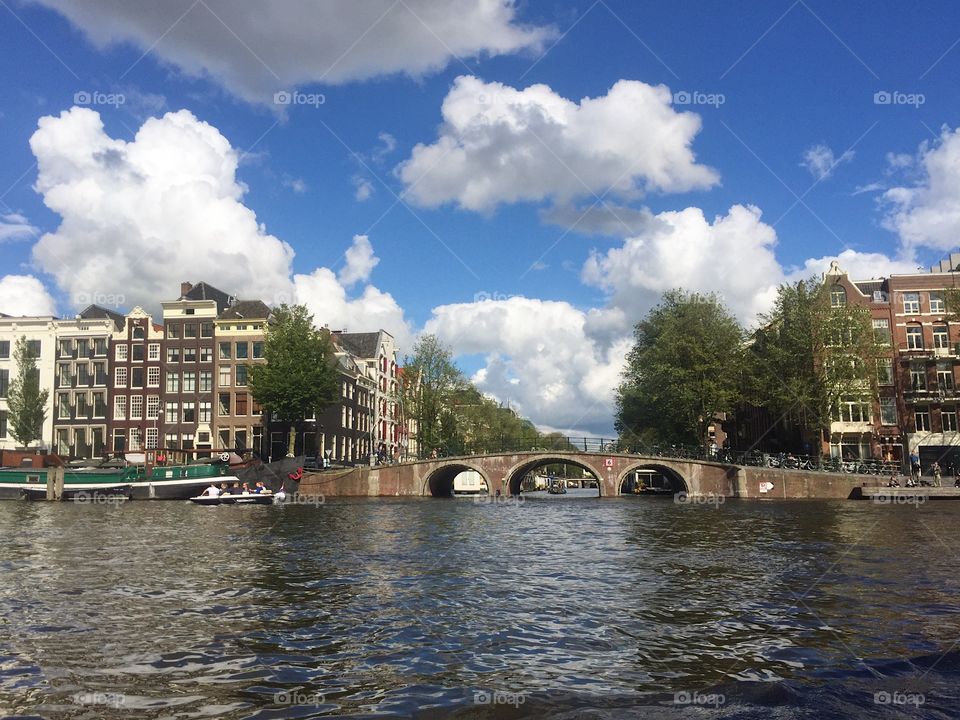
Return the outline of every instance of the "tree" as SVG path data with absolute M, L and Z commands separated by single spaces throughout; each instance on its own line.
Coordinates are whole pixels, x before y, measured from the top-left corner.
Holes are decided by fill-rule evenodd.
M 706 445 L 708 428 L 723 413 L 732 411 L 739 396 L 739 378 L 734 371 L 742 354 L 743 332 L 739 324 L 714 295 L 702 295 L 674 290 L 664 293 L 660 304 L 635 326 L 635 344 L 628 355 L 622 383 L 616 392 L 617 410 L 615 425 L 621 437 L 650 437 L 653 433 L 657 439 L 670 442 L 691 442 Z
M 265 363 L 251 366 L 249 373 L 249 383 L 253 396 L 272 416 L 290 423 L 288 454 L 294 455 L 296 425 L 309 416 L 319 416 L 321 410 L 338 399 L 339 381 L 334 347 L 329 334 L 315 329 L 312 317 L 303 305 L 288 306 L 284 304 L 272 311 L 265 333 L 264 350 Z
M 49 390 L 40 388 L 40 372 L 37 366 L 38 356 L 31 348 L 24 335 L 16 341 L 14 358 L 18 368 L 17 376 L 10 384 L 7 401 L 9 413 L 10 431 L 15 440 L 25 446 L 42 438 L 43 425 L 46 418 L 46 407 L 49 396 Z
M 817 277 L 779 286 L 773 311 L 762 318 L 762 327 L 754 334 L 754 342 L 749 353 L 752 383 L 751 399 L 755 405 L 765 407 L 787 421 L 795 423 L 807 434 L 815 434 L 821 442 L 833 419 L 838 417 L 839 402 L 848 399 L 870 402 L 876 393 L 877 361 L 884 349 L 873 331 L 870 311 L 865 307 L 831 302 L 830 287 Z M 889 337 L 880 339 L 889 344 Z
M 427 333 L 418 339 L 413 348 L 413 355 L 406 358 L 404 365 L 404 401 L 410 416 L 416 424 L 418 440 L 421 452 L 434 448 L 448 447 L 452 444 L 461 445 L 462 437 L 458 431 L 454 402 L 455 394 L 468 386 L 467 380 L 453 362 L 451 350 L 442 344 L 436 336 Z

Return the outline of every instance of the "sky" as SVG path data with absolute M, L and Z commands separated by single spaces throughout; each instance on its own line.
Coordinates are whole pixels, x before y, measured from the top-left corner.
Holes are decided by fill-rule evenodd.
M 551 431 L 610 436 L 613 427 L 614 395 L 635 324 L 672 288 L 715 293 L 748 328 L 769 308 L 778 284 L 824 272 L 835 259 L 855 280 L 913 271 L 955 251 L 960 233 L 960 6 L 947 0 L 844 2 L 821 0 L 510 2 L 506 0 L 337 0 L 266 3 L 249 0 L 0 0 L 0 260 L 0 313 L 72 315 L 92 302 L 124 312 L 137 305 L 159 314 L 159 302 L 178 297 L 180 281 L 204 281 L 241 297 L 307 305 L 320 325 L 357 332 L 385 329 L 397 338 L 403 356 L 422 332 L 437 334 L 481 390 Z

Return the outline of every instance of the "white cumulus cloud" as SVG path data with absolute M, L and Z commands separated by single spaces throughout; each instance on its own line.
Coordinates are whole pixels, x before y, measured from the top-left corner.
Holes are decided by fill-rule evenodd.
M 371 243 L 366 235 L 355 235 L 351 246 L 345 253 L 345 264 L 338 274 L 340 283 L 348 287 L 358 282 L 368 280 L 372 271 L 380 261 L 375 255 Z
M 907 168 L 912 165 L 921 172 L 919 180 L 914 185 L 895 187 L 887 190 L 883 197 L 887 205 L 888 212 L 884 221 L 885 227 L 898 233 L 905 254 L 909 256 L 919 247 L 941 250 L 956 249 L 960 235 L 960 129 L 951 131 L 945 127 L 938 140 L 932 143 L 926 141 L 920 145 L 915 162 L 909 162 L 902 156 L 891 156 L 899 159 L 894 163 L 899 168 Z
M 825 180 L 831 176 L 836 167 L 843 163 L 852 161 L 855 152 L 851 150 L 845 151 L 839 158 L 835 156 L 834 151 L 828 146 L 821 143 L 810 147 L 804 152 L 801 167 L 805 167 L 817 181 Z
M 32 275 L 7 275 L 0 278 L 0 313 L 13 316 L 50 315 L 56 315 L 56 304 L 41 281 Z
M 43 235 L 33 249 L 33 258 L 73 299 L 101 294 L 123 295 L 128 303 L 148 305 L 177 294 L 180 281 L 202 279 L 225 291 L 268 300 L 289 291 L 293 248 L 268 233 L 242 201 L 246 188 L 236 177 L 238 154 L 218 130 L 185 110 L 146 120 L 129 143 L 107 136 L 98 112 L 76 107 L 55 117 L 43 117 L 30 141 L 39 169 L 36 187 L 48 207 L 63 218 L 56 231 Z
M 647 191 L 673 192 L 712 187 L 719 181 L 715 170 L 697 163 L 690 145 L 702 126 L 698 114 L 674 111 L 670 90 L 665 85 L 653 86 L 637 81 L 619 80 L 604 97 L 582 99 L 579 103 L 563 98 L 546 85 L 536 85 L 520 90 L 495 82 L 487 83 L 471 75 L 457 78 L 442 105 L 443 124 L 438 139 L 430 145 L 418 144 L 396 171 L 406 187 L 406 196 L 419 205 L 431 207 L 453 202 L 469 210 L 488 211 L 503 203 L 552 199 L 560 203 L 579 197 L 610 192 L 622 197 L 635 197 Z
M 482 55 L 495 55 L 540 49 L 552 31 L 518 24 L 514 0 L 456 0 L 441 2 L 430 0 L 322 0 L 287 0 L 273 4 L 254 0 L 180 0 L 116 2 L 112 0 L 89 0 L 79 3 L 68 0 L 36 0 L 62 13 L 100 47 L 127 42 L 192 76 L 210 77 L 233 93 L 252 102 L 271 102 L 274 92 L 310 83 L 336 84 L 399 73 L 418 76 L 443 69 L 451 60 Z

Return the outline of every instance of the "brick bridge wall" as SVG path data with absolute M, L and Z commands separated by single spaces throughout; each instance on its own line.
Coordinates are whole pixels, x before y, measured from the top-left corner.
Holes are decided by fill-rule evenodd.
M 306 474 L 300 486 L 301 494 L 321 494 L 325 496 L 425 496 L 449 494 L 454 476 L 464 470 L 476 470 L 484 479 L 491 496 L 499 489 L 504 496 L 516 493 L 523 476 L 532 469 L 549 463 L 566 462 L 586 469 L 598 477 L 601 497 L 616 497 L 626 476 L 637 469 L 652 469 L 681 480 L 689 494 L 695 496 L 721 495 L 725 497 L 758 498 L 847 498 L 856 495 L 859 486 L 881 484 L 877 477 L 738 466 L 712 462 L 631 455 L 572 452 L 523 452 L 525 453 L 479 455 L 372 467 L 360 467 L 344 471 Z

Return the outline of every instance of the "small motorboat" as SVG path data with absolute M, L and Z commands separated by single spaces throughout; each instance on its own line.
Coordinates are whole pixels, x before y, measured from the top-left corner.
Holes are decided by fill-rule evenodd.
M 560 479 L 552 479 L 548 488 L 547 492 L 552 495 L 561 494 L 566 494 L 567 492 L 566 482 Z
M 259 505 L 271 505 L 278 501 L 282 501 L 278 494 L 268 493 L 243 493 L 239 494 L 223 494 L 215 496 L 209 495 L 202 495 L 189 498 L 190 502 L 200 505 L 244 505 L 248 504 Z

